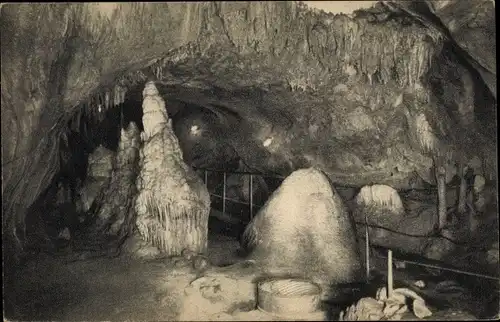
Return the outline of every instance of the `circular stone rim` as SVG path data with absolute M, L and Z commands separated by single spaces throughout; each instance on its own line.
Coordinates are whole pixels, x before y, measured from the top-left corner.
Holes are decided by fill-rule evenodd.
M 258 310 L 270 315 L 283 318 L 290 317 L 294 319 L 303 318 L 308 318 L 313 315 L 324 314 L 324 312 L 319 309 L 320 299 L 322 289 L 320 285 L 305 279 L 297 278 L 271 278 L 261 281 L 257 285 L 257 306 Z M 271 283 L 280 282 L 298 282 L 306 284 L 311 287 L 312 293 L 300 295 L 282 295 L 275 290 L 273 291 Z M 301 313 L 294 310 L 296 302 L 301 300 L 299 299 L 304 299 L 304 306 L 300 306 L 304 309 Z M 266 308 L 270 308 L 274 305 L 278 305 L 281 310 L 277 311 L 265 309 Z M 263 289 L 266 285 L 268 289 Z M 288 305 L 288 301 L 293 302 Z

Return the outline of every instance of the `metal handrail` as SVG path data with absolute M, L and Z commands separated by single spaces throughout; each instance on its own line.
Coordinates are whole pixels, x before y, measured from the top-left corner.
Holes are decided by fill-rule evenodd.
M 430 264 L 426 264 L 408 260 L 396 259 L 400 262 L 423 267 L 436 269 L 446 271 L 454 272 L 459 274 L 473 276 L 488 279 L 499 281 L 500 281 L 500 278 L 498 277 L 488 275 L 477 273 L 467 271 L 454 268 L 448 268 Z M 389 257 L 381 255 L 376 255 L 377 257 L 386 259 Z
M 244 205 L 250 205 L 250 203 L 241 201 L 242 200 L 237 200 L 232 198 L 226 197 L 225 198 L 225 199 L 233 202 L 236 203 Z M 214 194 L 215 193 L 210 193 L 210 195 L 221 199 L 224 198 L 222 195 Z M 258 207 L 262 207 L 264 205 L 255 204 L 251 204 L 254 206 Z
M 208 172 L 236 174 L 249 175 L 255 175 L 260 176 L 265 178 L 282 179 L 282 180 L 286 179 L 286 176 L 282 176 L 274 174 L 268 174 L 259 172 L 239 171 L 228 171 L 223 169 L 219 169 L 203 168 L 192 166 L 193 170 L 200 170 L 205 171 L 205 180 L 207 171 Z M 431 186 L 424 188 L 416 188 L 394 189 L 399 192 L 420 191 L 433 191 L 437 190 L 437 186 Z M 341 184 L 334 182 L 333 184 L 336 189 L 359 189 L 359 186 L 353 185 Z M 446 187 L 452 189 L 460 187 L 459 185 L 454 185 L 450 186 Z

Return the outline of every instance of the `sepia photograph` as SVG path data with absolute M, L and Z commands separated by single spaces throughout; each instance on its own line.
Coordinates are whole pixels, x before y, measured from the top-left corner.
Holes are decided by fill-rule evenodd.
M 3 321 L 265 321 L 500 320 L 496 23 L 495 0 L 396 0 L 392 1 L 223 1 L 0 3 Z

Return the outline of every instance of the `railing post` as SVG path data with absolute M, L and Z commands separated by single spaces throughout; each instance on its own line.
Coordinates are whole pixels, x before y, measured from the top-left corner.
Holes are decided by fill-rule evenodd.
M 250 193 L 250 218 L 252 221 L 253 217 L 253 176 L 254 175 L 250 174 L 250 180 L 249 185 L 250 185 L 249 189 Z
M 365 212 L 365 239 L 366 263 L 366 274 L 367 282 L 371 281 L 370 280 L 370 248 L 369 239 L 368 222 L 368 218 L 366 210 Z
M 223 215 L 225 215 L 225 208 L 226 204 L 225 206 L 226 200 L 226 172 L 223 172 Z
M 387 272 L 388 278 L 387 276 L 388 280 L 387 297 L 390 298 L 392 297 L 393 291 L 393 277 L 392 250 L 388 250 L 388 260 L 387 264 L 388 268 L 388 274 Z

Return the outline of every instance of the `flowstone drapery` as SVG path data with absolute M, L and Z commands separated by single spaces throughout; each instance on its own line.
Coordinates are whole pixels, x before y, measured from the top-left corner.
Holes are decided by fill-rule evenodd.
M 140 172 L 137 183 L 138 193 L 135 207 L 137 214 L 136 225 L 142 237 L 168 255 L 180 255 L 184 249 L 199 253 L 205 253 L 207 248 L 208 220 L 210 208 L 210 197 L 206 187 L 194 171 L 184 163 L 178 141 L 173 131 L 171 121 L 168 117 L 164 101 L 153 82 L 148 82 L 143 92 L 143 118 L 144 130 L 141 134 L 143 145 L 140 155 Z

